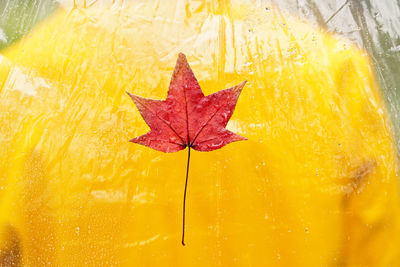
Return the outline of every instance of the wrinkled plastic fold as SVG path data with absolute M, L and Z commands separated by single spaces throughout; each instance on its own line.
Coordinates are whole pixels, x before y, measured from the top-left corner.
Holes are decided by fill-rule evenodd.
M 367 54 L 347 41 L 274 9 L 265 10 L 248 1 L 153 1 L 132 1 L 123 5 L 95 5 L 66 11 L 60 8 L 22 39 L 2 52 L 0 62 L 0 266 L 40 266 L 400 266 L 399 174 L 398 159 L 391 124 Z M 227 129 L 249 140 L 236 142 L 215 151 L 192 154 L 186 208 L 186 247 L 180 244 L 183 194 L 187 152 L 164 153 L 131 143 L 128 139 L 145 134 L 149 129 L 125 91 L 150 99 L 165 99 L 178 53 L 185 53 L 205 96 L 247 80 Z

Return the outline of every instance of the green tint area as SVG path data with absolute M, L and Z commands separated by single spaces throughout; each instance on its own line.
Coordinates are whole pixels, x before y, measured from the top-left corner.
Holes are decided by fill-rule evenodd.
M 323 1 L 317 0 L 306 0 L 302 6 L 294 5 L 298 1 L 290 0 L 285 0 L 278 3 L 285 3 L 292 8 L 293 13 L 307 14 L 307 19 L 317 22 L 319 26 L 333 32 L 337 32 L 342 35 L 353 40 L 356 39 L 360 46 L 367 50 L 374 65 L 376 74 L 378 78 L 384 94 L 388 109 L 391 115 L 393 125 L 396 135 L 397 148 L 400 150 L 400 76 L 398 71 L 400 64 L 400 29 L 397 22 L 400 15 L 400 0 L 389 0 L 380 2 L 379 0 L 344 0 L 340 1 L 328 0 Z M 282 4 L 284 10 L 286 6 Z
M 8 46 L 16 41 L 30 31 L 33 26 L 42 20 L 54 11 L 58 5 L 57 1 L 53 0 L 0 0 L 0 50 Z

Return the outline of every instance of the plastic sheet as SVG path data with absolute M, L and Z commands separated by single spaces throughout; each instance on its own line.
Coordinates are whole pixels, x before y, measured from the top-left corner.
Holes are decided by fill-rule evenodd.
M 86 8 L 58 9 L 21 40 L 2 51 L 0 69 L 0 265 L 47 266 L 376 266 L 400 265 L 400 225 L 399 216 L 398 161 L 392 127 L 367 53 L 349 42 L 281 12 L 271 6 L 266 9 L 257 4 L 243 1 L 154 1 L 94 5 Z M 187 203 L 186 247 L 180 244 L 183 189 L 186 167 L 186 151 L 168 154 L 127 142 L 132 138 L 147 132 L 148 128 L 125 91 L 149 98 L 164 100 L 178 52 L 186 55 L 204 93 L 209 94 L 248 80 L 227 128 L 249 139 L 212 152 L 196 152 L 192 154 Z

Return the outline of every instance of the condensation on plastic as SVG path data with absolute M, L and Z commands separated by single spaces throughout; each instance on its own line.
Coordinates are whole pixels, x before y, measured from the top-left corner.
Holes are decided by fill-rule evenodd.
M 384 96 L 391 114 L 393 127 L 397 137 L 397 149 L 400 150 L 400 75 L 398 75 L 398 67 L 400 63 L 400 21 L 398 18 L 400 14 L 400 2 L 389 0 L 385 1 L 377 0 L 326 0 L 322 1 L 316 0 L 265 0 L 267 5 L 273 3 L 281 9 L 305 18 L 309 21 L 318 25 L 326 30 L 338 33 L 367 50 L 370 55 L 372 63 L 379 79 Z
M 400 264 L 400 225 L 397 154 L 391 125 L 367 54 L 350 43 L 270 7 L 264 9 L 258 3 L 207 1 L 158 1 L 154 0 L 59 10 L 39 25 L 22 40 L 7 49 L 0 59 L 0 265 L 51 266 L 385 266 Z M 212 152 L 192 153 L 187 202 L 186 247 L 180 244 L 186 151 L 168 154 L 127 142 L 132 138 L 147 132 L 148 128 L 125 91 L 148 98 L 165 99 L 178 52 L 184 52 L 206 95 L 248 80 L 227 128 L 249 139 Z

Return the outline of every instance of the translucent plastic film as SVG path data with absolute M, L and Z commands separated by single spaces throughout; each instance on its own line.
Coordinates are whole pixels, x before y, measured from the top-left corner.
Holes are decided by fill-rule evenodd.
M 394 128 L 369 54 L 355 43 L 277 7 L 273 3 L 258 1 L 148 1 L 62 1 L 47 8 L 46 14 L 0 52 L 0 266 L 400 266 L 399 170 Z M 208 152 L 192 151 L 187 191 L 185 246 L 181 245 L 182 225 L 182 207 L 188 151 L 165 153 L 128 141 L 149 132 L 150 128 L 126 92 L 142 97 L 165 100 L 179 52 L 184 54 L 205 96 L 246 81 L 226 129 L 248 139 Z

